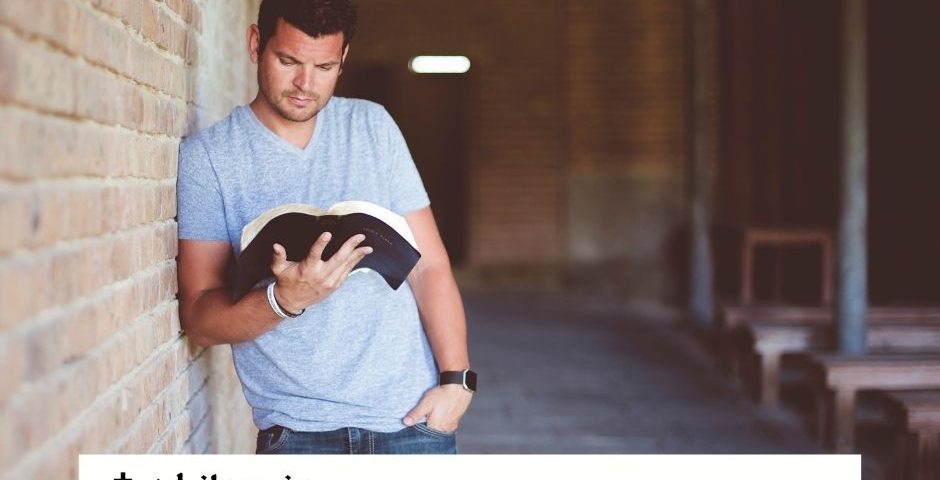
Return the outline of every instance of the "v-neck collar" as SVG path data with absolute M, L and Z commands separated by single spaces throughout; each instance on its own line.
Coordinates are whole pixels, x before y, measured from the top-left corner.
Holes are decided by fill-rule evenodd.
M 239 107 L 242 111 L 242 113 L 247 119 L 246 123 L 249 127 L 262 135 L 281 148 L 294 154 L 309 157 L 314 150 L 325 124 L 325 114 L 329 109 L 332 102 L 328 102 L 326 106 L 318 113 L 316 122 L 312 136 L 306 146 L 302 149 L 280 137 L 259 120 L 249 105 L 243 105 Z

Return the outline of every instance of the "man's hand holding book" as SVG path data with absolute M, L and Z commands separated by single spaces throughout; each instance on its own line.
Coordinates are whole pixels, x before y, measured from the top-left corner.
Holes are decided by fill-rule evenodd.
M 341 286 L 352 270 L 364 257 L 373 251 L 372 247 L 357 247 L 365 240 L 365 236 L 360 234 L 350 237 L 335 254 L 327 260 L 322 260 L 323 252 L 333 236 L 329 232 L 324 232 L 313 244 L 305 258 L 297 262 L 288 260 L 285 248 L 276 242 L 273 246 L 273 257 L 270 269 L 276 278 L 274 293 L 277 303 L 289 313 L 301 312 L 306 308 L 324 299 Z

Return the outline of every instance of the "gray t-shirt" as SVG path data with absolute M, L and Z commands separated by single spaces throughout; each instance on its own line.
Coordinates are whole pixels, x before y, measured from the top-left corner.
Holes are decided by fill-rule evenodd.
M 390 433 L 404 427 L 400 420 L 417 404 L 423 393 L 437 383 L 437 368 L 408 282 L 393 291 L 376 272 L 366 270 L 350 276 L 340 288 L 299 317 L 282 321 L 277 327 L 254 340 L 232 345 L 235 366 L 257 427 L 262 430 L 276 424 L 300 431 L 325 431 L 352 426 Z M 319 114 L 313 137 L 305 149 L 299 149 L 278 137 L 261 123 L 248 106 L 237 107 L 222 121 L 185 139 L 180 146 L 178 181 L 179 239 L 229 241 L 236 256 L 243 226 L 263 211 L 284 203 L 304 203 L 326 208 L 340 201 L 361 200 L 375 203 L 403 215 L 429 205 L 428 197 L 401 133 L 384 108 L 368 101 L 334 97 Z

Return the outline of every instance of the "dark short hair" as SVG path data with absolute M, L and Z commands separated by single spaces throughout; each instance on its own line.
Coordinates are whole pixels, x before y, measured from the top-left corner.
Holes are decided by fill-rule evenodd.
M 357 20 L 357 8 L 355 0 L 263 0 L 259 8 L 258 23 L 260 34 L 259 52 L 263 52 L 268 40 L 276 34 L 277 19 L 280 18 L 309 36 L 316 38 L 341 32 L 343 33 L 343 47 L 349 44 L 355 33 Z

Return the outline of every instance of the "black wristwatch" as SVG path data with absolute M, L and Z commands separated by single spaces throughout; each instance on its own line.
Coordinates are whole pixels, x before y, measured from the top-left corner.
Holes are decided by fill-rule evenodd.
M 471 370 L 467 369 L 462 371 L 449 371 L 441 372 L 439 378 L 439 385 L 456 384 L 462 385 L 464 389 L 471 392 L 475 392 L 477 387 L 477 374 Z

